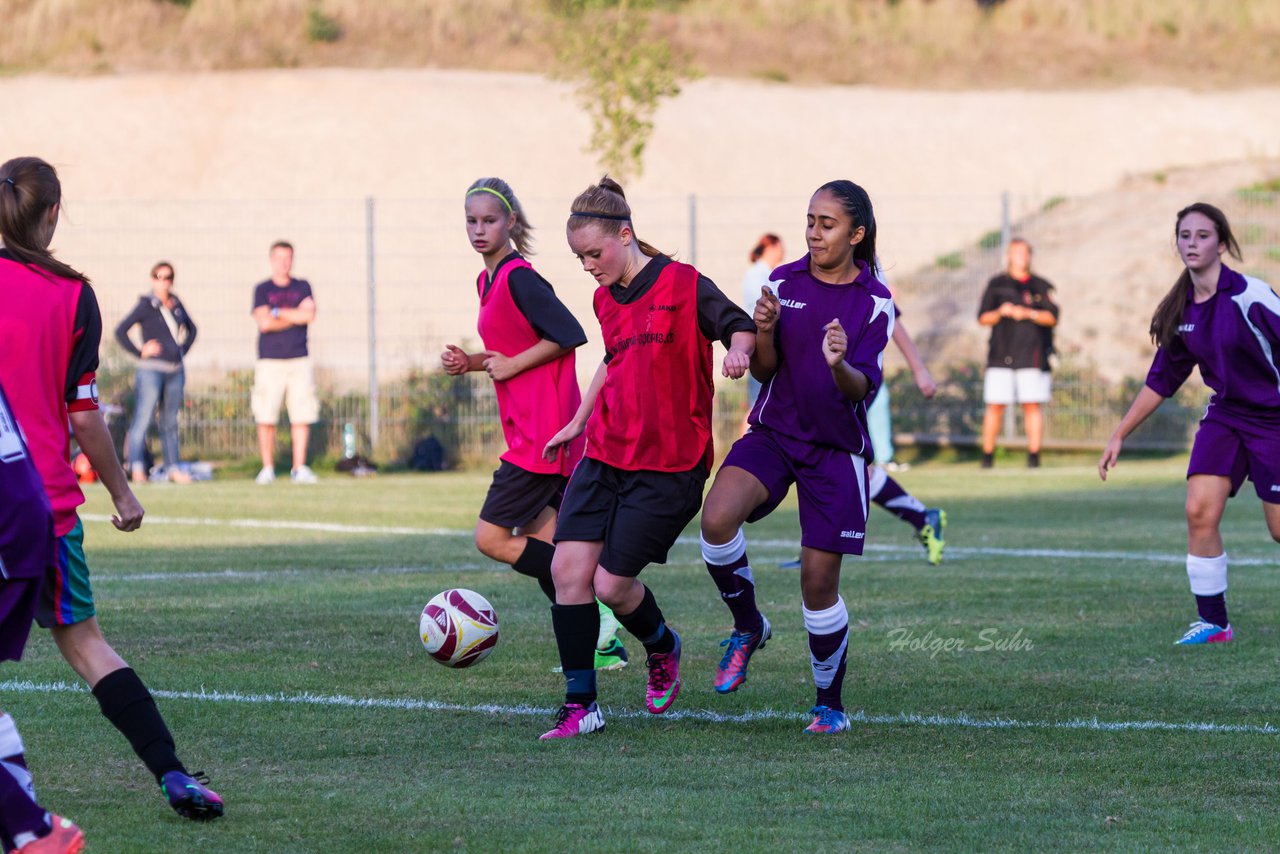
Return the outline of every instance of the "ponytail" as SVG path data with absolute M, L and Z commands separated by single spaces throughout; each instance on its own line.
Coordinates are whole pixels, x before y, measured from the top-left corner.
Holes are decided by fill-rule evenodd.
M 466 191 L 466 198 L 478 193 L 492 195 L 501 201 L 509 214 L 516 219 L 509 232 L 510 239 L 520 254 L 526 256 L 534 254 L 532 233 L 533 228 L 527 218 L 520 202 L 507 182 L 498 177 L 489 177 L 476 180 Z
M 44 244 L 39 232 L 51 208 L 61 202 L 61 186 L 55 170 L 51 165 L 36 157 L 17 157 L 0 165 L 0 240 L 13 259 L 43 275 L 75 280 L 87 285 L 90 281 L 85 275 L 55 258 Z
M 568 230 L 575 231 L 590 223 L 596 225 L 605 235 L 618 235 L 624 225 L 629 226 L 641 252 L 648 257 L 666 255 L 637 236 L 631 218 L 631 209 L 625 198 L 623 188 L 606 174 L 597 184 L 591 185 L 573 200 L 568 225 Z
M 761 236 L 749 254 L 749 261 L 754 264 L 761 259 L 765 251 L 781 243 L 781 238 L 775 234 L 771 233 L 767 233 Z

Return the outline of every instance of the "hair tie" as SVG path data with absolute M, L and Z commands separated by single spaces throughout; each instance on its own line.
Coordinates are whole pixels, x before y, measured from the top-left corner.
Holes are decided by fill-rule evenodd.
M 503 194 L 496 190 L 488 187 L 476 187 L 467 192 L 467 197 L 482 192 L 487 192 L 499 198 L 508 209 L 509 213 L 513 213 L 513 207 L 511 203 Z
M 570 211 L 570 216 L 604 219 L 614 221 L 630 221 L 630 215 L 615 215 L 600 213 Z
M 16 189 L 16 183 L 12 177 L 6 177 L 0 183 L 6 183 L 12 186 Z

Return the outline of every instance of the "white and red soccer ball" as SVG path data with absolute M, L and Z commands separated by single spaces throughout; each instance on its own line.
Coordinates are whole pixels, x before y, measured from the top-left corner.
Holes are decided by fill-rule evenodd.
M 486 598 L 468 589 L 456 588 L 443 591 L 432 599 L 423 610 L 420 619 L 420 636 L 427 653 L 436 661 L 453 668 L 465 668 L 480 662 L 492 652 L 499 640 L 499 627 L 495 611 Z

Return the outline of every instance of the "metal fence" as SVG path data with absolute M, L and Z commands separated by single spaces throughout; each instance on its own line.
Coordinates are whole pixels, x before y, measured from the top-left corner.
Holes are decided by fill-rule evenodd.
M 183 457 L 217 459 L 252 457 L 256 446 L 248 401 L 257 332 L 250 315 L 253 284 L 267 277 L 267 249 L 274 240 L 287 238 L 297 247 L 295 275 L 312 281 L 319 309 L 309 337 L 322 391 L 322 416 L 312 444 L 318 454 L 337 455 L 344 423 L 357 426 L 362 451 L 382 461 L 403 459 L 417 439 L 434 434 L 446 444 L 451 460 L 466 463 L 493 458 L 501 441 L 491 387 L 473 377 L 454 380 L 438 373 L 438 355 L 446 342 L 475 347 L 477 257 L 465 240 L 460 199 L 354 199 L 298 201 L 72 202 L 57 235 L 55 250 L 93 278 L 105 320 L 103 398 L 126 414 L 131 410 L 132 369 L 109 335 L 146 287 L 152 263 L 163 258 L 175 266 L 176 288 L 200 329 L 187 361 L 188 399 L 181 418 Z M 1075 200 L 993 193 L 985 196 L 878 196 L 879 250 L 913 332 L 943 388 L 934 402 L 920 400 L 892 347 L 886 361 L 894 398 L 895 431 L 905 440 L 965 443 L 977 434 L 982 412 L 980 363 L 987 335 L 972 322 L 986 280 L 1002 266 L 1002 249 L 1012 235 L 1029 236 L 1038 246 L 1103 240 L 1105 235 L 1076 236 Z M 634 198 L 638 230 L 649 242 L 696 265 L 739 300 L 747 250 L 765 230 L 781 234 L 792 258 L 803 251 L 804 198 L 708 197 Z M 1095 446 L 1105 441 L 1140 379 L 1068 346 L 1047 417 L 1048 444 Z M 579 375 L 584 386 L 602 354 L 590 305 L 593 286 L 562 242 L 565 199 L 524 199 L 539 242 L 535 263 L 589 332 L 590 342 L 578 354 Z M 1236 193 L 1229 199 L 1234 223 L 1256 262 L 1248 271 L 1280 281 L 1280 201 L 1276 193 Z M 1136 438 L 1158 447 L 1184 447 L 1204 392 L 1191 387 Z M 741 386 L 726 384 L 717 397 L 721 432 L 728 437 L 740 425 L 744 403 Z M 1080 326 L 1093 307 L 1067 304 L 1062 341 L 1089 336 Z M 1160 201 L 1161 226 L 1151 245 L 1168 250 L 1167 214 L 1184 194 Z M 1073 278 L 1051 274 L 1066 303 L 1079 291 Z M 1097 262 L 1073 248 L 1085 265 L 1061 263 L 1072 272 Z

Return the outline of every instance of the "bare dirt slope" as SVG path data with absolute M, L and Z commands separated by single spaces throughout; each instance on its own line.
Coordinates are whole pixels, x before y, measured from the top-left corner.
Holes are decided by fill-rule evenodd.
M 1280 286 L 1280 194 L 1239 191 L 1280 173 L 1280 161 L 1272 160 L 1179 169 L 1121 181 L 1113 190 L 1067 200 L 1014 222 L 1013 235 L 1026 237 L 1034 246 L 1033 268 L 1055 285 L 1063 316 L 1054 341 L 1064 357 L 1094 368 L 1109 380 L 1145 375 L 1155 350 L 1147 334 L 1152 312 L 1182 270 L 1173 244 L 1175 212 L 1195 200 L 1219 205 L 1227 213 L 1244 253 L 1243 263 L 1227 257 L 1228 265 Z M 985 360 L 989 331 L 975 324 L 978 304 L 987 280 L 1004 266 L 999 246 L 969 246 L 901 277 L 896 285 L 901 303 L 923 352 L 932 363 Z
M 566 86 L 535 75 L 454 71 L 326 69 L 178 74 L 164 73 L 74 78 L 40 75 L 0 78 L 0 154 L 37 153 L 59 165 L 69 212 L 56 240 L 58 252 L 94 276 L 109 324 L 135 300 L 152 261 L 165 256 L 178 263 L 184 298 L 203 324 L 191 368 L 208 373 L 251 363 L 253 332 L 245 308 L 250 285 L 265 275 L 265 247 L 280 236 L 298 241 L 300 271 L 314 280 L 324 309 L 312 333 L 322 360 L 362 378 L 365 356 L 363 199 L 379 198 L 380 244 L 392 252 L 377 263 L 384 292 L 378 303 L 380 368 L 392 372 L 432 357 L 442 343 L 473 331 L 475 258 L 462 235 L 461 193 L 476 176 L 501 174 L 517 188 L 539 230 L 539 265 L 591 331 L 590 284 L 564 247 L 560 233 L 568 200 L 600 171 L 583 149 L 589 128 Z M 1170 279 L 1165 236 L 1173 210 L 1197 197 L 1224 193 L 1275 173 L 1271 158 L 1280 158 L 1280 88 L 1205 93 L 1174 89 L 937 92 L 861 87 L 807 87 L 706 78 L 659 111 L 644 176 L 628 185 L 641 235 L 695 263 L 730 293 L 737 293 L 749 246 L 764 229 L 781 233 L 793 257 L 803 251 L 804 210 L 811 190 L 832 177 L 850 177 L 867 186 L 878 208 L 881 254 L 895 282 L 999 227 L 1000 191 L 1013 192 L 1018 209 L 1036 210 L 1051 196 L 1070 198 L 1036 235 L 1038 265 L 1060 286 L 1072 335 L 1083 344 L 1115 339 L 1131 350 L 1155 293 Z M 993 256 L 938 281 L 964 279 L 964 296 L 951 306 L 911 310 L 914 331 L 971 317 L 976 291 L 1000 265 Z M 1169 172 L 1165 185 L 1126 184 L 1127 176 Z M 1225 170 L 1176 170 L 1225 161 L 1244 161 Z M 1093 197 L 1114 192 L 1103 214 L 1092 213 Z M 1134 328 L 1109 325 L 1127 311 Z M 695 228 L 689 224 L 689 196 L 696 196 Z M 1074 296 L 1096 285 L 1085 307 Z M 581 361 L 588 371 L 598 353 L 588 350 Z M 1098 251 L 1115 263 L 1086 263 Z

